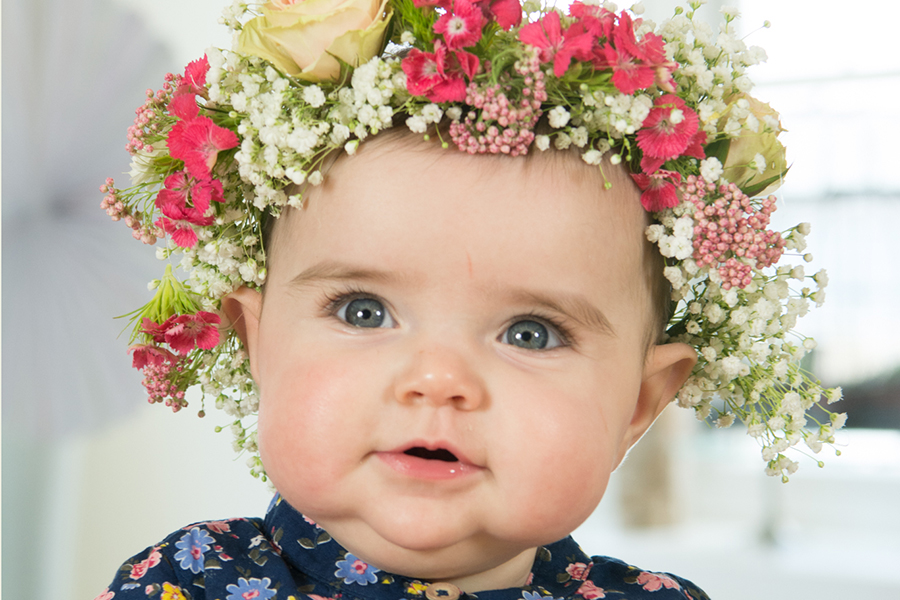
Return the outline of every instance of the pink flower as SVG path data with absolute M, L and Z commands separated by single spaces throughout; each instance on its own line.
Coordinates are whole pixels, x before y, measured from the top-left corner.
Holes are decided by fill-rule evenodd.
M 148 364 L 156 366 L 160 366 L 166 362 L 176 359 L 170 352 L 157 346 L 149 345 L 136 345 L 129 348 L 129 352 L 133 352 L 133 368 L 141 370 Z
M 171 324 L 165 334 L 165 341 L 177 352 L 182 355 L 187 354 L 196 347 L 207 350 L 214 348 L 219 343 L 219 333 L 216 325 L 222 321 L 217 314 L 204 311 L 200 311 L 193 315 L 180 315 L 171 320 Z
M 634 56 L 625 51 L 615 49 L 610 43 L 601 48 L 602 57 L 601 64 L 612 68 L 613 72 L 612 81 L 616 88 L 623 94 L 631 95 L 637 90 L 652 86 L 656 78 L 656 69 L 643 64 Z
M 663 588 L 670 589 L 681 589 L 681 586 L 673 579 L 665 575 L 647 572 L 641 572 L 637 578 L 637 583 L 643 586 L 646 591 L 657 591 Z
M 169 113 L 174 116 L 180 119 L 188 121 L 198 117 L 199 113 L 199 107 L 197 104 L 195 94 L 184 94 L 179 96 L 175 96 L 169 103 L 167 107 Z
M 642 129 L 637 132 L 637 143 L 645 155 L 666 160 L 672 159 L 682 155 L 694 141 L 699 128 L 699 118 L 694 110 L 687 106 L 684 100 L 672 94 L 667 94 L 657 98 L 654 102 L 654 107 L 644 121 Z
M 218 152 L 236 147 L 239 142 L 237 135 L 231 130 L 215 125 L 212 120 L 207 117 L 197 117 L 190 120 L 177 122 L 172 128 L 168 137 L 168 145 L 171 157 L 185 161 L 186 170 L 194 177 L 198 179 L 208 179 L 211 175 L 211 170 L 217 161 Z
M 641 198 L 642 205 L 648 212 L 657 212 L 675 206 L 679 203 L 676 186 L 682 180 L 679 172 L 661 170 L 651 175 L 643 173 L 630 175 L 642 191 Z
M 606 598 L 605 589 L 598 587 L 591 581 L 585 581 L 579 588 L 576 593 L 587 600 L 594 600 L 604 598 Z
M 111 600 L 116 595 L 107 588 L 97 596 L 94 600 Z
M 205 214 L 209 208 L 211 201 L 224 202 L 223 188 L 220 181 L 212 179 L 195 180 L 185 171 L 179 171 L 167 177 L 165 181 L 165 188 L 158 193 L 155 204 L 165 216 L 175 219 L 186 218 L 195 224 L 209 225 Z M 187 211 L 190 207 L 196 211 Z
M 146 317 L 142 319 L 140 332 L 152 337 L 153 341 L 159 343 L 163 343 L 165 333 L 174 317 L 171 317 L 161 324 L 155 322 Z
M 165 217 L 160 217 L 154 224 L 170 236 L 173 242 L 182 248 L 192 248 L 197 244 L 198 238 L 191 222 L 185 219 L 173 219 Z
M 523 12 L 519 0 L 481 0 L 478 4 L 487 18 L 493 18 L 501 28 L 507 31 L 516 26 L 521 22 Z
M 569 68 L 572 58 L 584 58 L 589 57 L 593 43 L 593 37 L 581 27 L 572 26 L 563 33 L 558 12 L 549 12 L 540 21 L 526 25 L 519 31 L 519 40 L 541 50 L 540 57 L 542 63 L 553 61 L 554 65 L 554 73 L 556 77 L 562 77 Z
M 472 4 L 480 9 L 486 21 L 494 20 L 503 30 L 508 30 L 517 25 L 521 22 L 523 12 L 519 0 L 475 0 Z M 452 12 L 455 4 L 459 5 L 459 0 L 412 0 L 415 7 L 435 7 L 444 9 L 448 12 Z
M 582 581 L 585 579 L 589 570 L 589 566 L 587 564 L 578 562 L 580 563 L 574 563 L 567 565 L 566 572 L 574 579 Z
M 211 521 L 206 523 L 205 525 L 209 530 L 219 534 L 227 532 L 230 532 L 230 526 L 227 521 Z
M 486 21 L 480 9 L 466 0 L 457 0 L 452 11 L 448 11 L 442 15 L 434 25 L 434 31 L 443 35 L 446 44 L 449 49 L 456 49 L 475 45 L 482 38 L 482 30 Z
M 594 5 L 588 5 L 581 2 L 573 2 L 569 9 L 569 15 L 577 18 L 577 22 L 596 39 L 603 38 L 612 38 L 616 17 L 614 13 L 600 6 Z
M 132 567 L 129 577 L 132 579 L 137 580 L 143 577 L 149 569 L 154 567 L 160 563 L 161 559 L 161 554 L 155 548 L 148 558 L 132 566 Z
M 434 53 L 427 53 L 414 48 L 410 52 L 401 65 L 407 76 L 407 88 L 410 94 L 418 96 L 425 96 L 434 102 L 462 102 L 466 96 L 466 85 L 462 75 L 477 72 L 478 60 L 474 55 L 460 51 L 448 56 L 447 48 L 439 40 L 435 40 Z
M 199 94 L 205 96 L 206 92 L 205 86 L 206 78 L 209 68 L 208 60 L 206 54 L 201 58 L 191 62 L 186 67 L 184 75 L 174 95 L 178 96 L 186 94 Z

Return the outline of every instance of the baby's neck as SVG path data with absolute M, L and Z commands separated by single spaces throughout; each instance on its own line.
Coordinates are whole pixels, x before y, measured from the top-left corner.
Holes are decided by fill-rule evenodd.
M 472 594 L 482 591 L 496 589 L 501 589 L 524 586 L 532 569 L 535 557 L 536 547 L 527 550 L 510 560 L 489 570 L 471 575 L 444 580 L 441 582 L 451 583 L 464 592 Z

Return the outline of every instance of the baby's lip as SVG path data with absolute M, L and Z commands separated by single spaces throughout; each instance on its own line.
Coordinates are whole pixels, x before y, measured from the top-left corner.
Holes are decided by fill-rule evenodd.
M 444 460 L 448 462 L 457 462 L 463 465 L 472 466 L 480 466 L 471 461 L 464 453 L 455 446 L 445 441 L 436 441 L 414 440 L 388 451 L 389 453 L 404 454 L 437 460 Z
M 430 442 L 422 440 L 416 440 L 401 445 L 387 451 L 377 451 L 373 454 L 395 472 L 402 476 L 418 480 L 437 481 L 468 481 L 469 477 L 483 470 L 481 466 L 475 464 L 454 446 L 443 441 Z

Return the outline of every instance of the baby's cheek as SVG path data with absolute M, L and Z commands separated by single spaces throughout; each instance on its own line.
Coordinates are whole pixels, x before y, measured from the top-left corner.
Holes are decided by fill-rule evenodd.
M 354 379 L 343 365 L 319 361 L 307 363 L 294 363 L 283 370 L 280 377 L 274 377 L 265 382 L 261 389 L 258 431 L 261 458 L 269 471 L 271 467 L 290 471 L 298 475 L 303 471 L 308 471 L 310 465 L 325 465 L 336 456 L 335 447 L 346 434 L 345 430 L 352 420 L 352 406 L 348 405 L 348 398 L 354 398 L 354 392 L 347 388 Z

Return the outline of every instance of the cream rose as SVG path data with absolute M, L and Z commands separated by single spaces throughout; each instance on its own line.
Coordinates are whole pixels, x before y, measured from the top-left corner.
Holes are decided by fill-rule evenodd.
M 746 94 L 739 94 L 730 99 L 729 105 L 743 98 L 749 102 L 749 111 L 759 122 L 758 132 L 743 128 L 739 136 L 731 140 L 727 158 L 724 163 L 724 177 L 730 181 L 742 186 L 745 192 L 749 189 L 755 193 L 750 195 L 764 195 L 772 193 L 781 185 L 781 178 L 787 167 L 784 147 L 776 137 L 782 131 L 779 119 L 779 113 L 766 104 Z M 758 154 L 765 159 L 766 164 L 763 171 L 753 167 Z M 770 180 L 774 180 L 757 191 L 759 185 Z M 727 121 L 723 117 L 720 126 Z M 766 120 L 777 125 L 772 127 Z M 744 184 L 749 180 L 749 185 Z
M 387 0 L 273 0 L 261 6 L 263 14 L 245 24 L 238 40 L 237 51 L 263 58 L 288 75 L 313 82 L 336 79 L 340 73 L 339 59 L 353 66 L 366 62 L 380 52 L 390 14 L 386 14 Z

